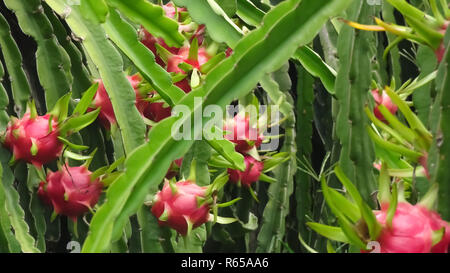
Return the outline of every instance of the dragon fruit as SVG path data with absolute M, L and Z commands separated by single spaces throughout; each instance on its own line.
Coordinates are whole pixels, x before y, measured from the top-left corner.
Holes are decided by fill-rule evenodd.
M 50 206 L 53 204 L 48 196 L 46 186 L 47 188 L 47 183 L 44 181 L 40 181 L 38 189 L 37 194 L 43 203 Z
M 144 116 L 149 119 L 155 122 L 158 122 L 166 118 L 171 116 L 171 107 L 164 107 L 164 102 L 153 102 L 149 104 L 148 104 L 143 113 Z
M 180 12 L 184 12 L 188 11 L 185 9 L 187 8 L 179 7 L 174 8 L 176 7 L 172 4 L 174 3 L 168 3 L 162 6 L 165 14 L 168 17 L 173 19 L 177 19 L 175 18 L 178 12 L 178 15 Z
M 62 154 L 63 144 L 58 138 L 59 134 L 58 129 L 58 123 L 56 118 L 53 118 L 51 122 L 51 127 L 49 130 L 49 126 L 51 115 L 47 114 L 43 116 L 38 116 L 32 117 L 30 113 L 26 113 L 21 119 L 16 119 L 12 120 L 7 128 L 4 142 L 4 146 L 11 150 L 15 160 L 23 160 L 36 166 L 39 167 L 56 159 Z
M 450 224 L 443 220 L 439 214 L 437 212 L 430 210 L 423 206 L 417 205 L 420 210 L 426 215 L 427 215 L 430 222 L 431 227 L 433 231 L 437 231 L 443 228 L 445 229 L 443 237 L 436 245 L 432 246 L 431 251 L 433 253 L 448 253 L 449 246 L 450 242 Z
M 102 191 L 103 185 L 98 178 L 91 180 L 91 173 L 85 166 L 75 167 L 70 167 L 66 165 L 60 170 L 56 172 L 49 172 L 47 175 L 46 182 L 41 182 L 38 190 L 38 194 L 42 201 L 53 206 L 55 213 L 68 216 L 70 218 L 75 222 L 77 221 L 77 217 L 89 211 L 98 201 Z
M 250 187 L 252 183 L 254 183 L 258 181 L 261 174 L 263 170 L 264 166 L 263 162 L 257 160 L 250 156 L 245 156 L 244 158 L 244 162 L 246 167 L 245 171 L 243 171 L 232 169 L 228 169 L 229 178 L 231 182 L 236 183 L 240 182 L 242 186 Z
M 155 56 L 155 59 L 158 64 L 163 67 L 165 66 L 165 63 L 157 53 L 156 46 L 154 45 L 158 44 L 165 48 L 166 49 L 171 53 L 176 54 L 179 49 L 180 48 L 174 47 L 169 47 L 165 42 L 163 38 L 158 38 L 149 33 L 147 30 L 142 27 L 141 26 L 140 34 L 141 38 L 141 42 L 149 49 L 152 51 Z
M 174 183 L 172 188 L 167 181 L 162 190 L 156 194 L 151 210 L 152 214 L 157 217 L 160 225 L 164 226 L 168 226 L 174 229 L 183 236 L 186 236 L 188 231 L 188 220 L 192 225 L 193 229 L 207 222 L 209 218 L 210 205 L 207 202 L 199 206 L 198 203 L 198 198 L 205 198 L 206 187 L 201 187 L 197 185 L 192 181 L 187 180 Z
M 236 144 L 235 150 L 241 153 L 246 153 L 254 147 L 259 147 L 263 140 L 263 135 L 259 133 L 257 129 L 250 126 L 249 117 L 237 114 L 233 119 L 228 120 L 225 124 L 224 129 L 227 133 L 224 137 L 230 141 Z
M 94 98 L 93 104 L 95 108 L 101 108 L 98 118 L 100 122 L 106 129 L 110 129 L 111 124 L 116 124 L 116 119 L 111 101 L 106 90 L 102 80 L 100 79 L 95 80 L 99 83 L 99 86 L 97 92 Z M 135 105 L 138 110 L 142 115 L 148 106 L 150 102 L 145 101 L 138 88 L 141 78 L 138 74 L 133 76 L 128 76 L 127 78 L 132 86 L 135 92 L 136 96 L 136 101 Z M 93 108 L 90 108 L 89 111 L 93 111 Z
M 377 240 L 380 244 L 381 250 L 380 248 L 381 253 L 429 253 L 432 248 L 432 238 L 433 226 L 430 220 L 430 214 L 425 212 L 422 208 L 410 204 L 406 202 L 400 202 L 397 207 L 395 214 L 392 220 L 392 227 L 387 226 L 386 220 L 389 205 L 383 205 L 381 210 L 374 212 L 377 220 L 382 226 L 382 230 L 378 239 Z
M 391 99 L 383 89 L 383 91 L 381 95 L 378 89 L 374 89 L 371 91 L 375 101 L 374 114 L 378 119 L 384 122 L 386 122 L 386 120 L 378 108 L 378 106 L 382 104 L 383 105 L 394 115 L 395 115 L 398 109 L 397 105 L 394 104 Z
M 173 72 L 181 74 L 186 74 L 186 72 L 181 69 L 178 65 L 184 62 L 191 65 L 195 69 L 199 70 L 201 66 L 207 62 L 210 58 L 207 53 L 205 48 L 201 47 L 198 50 L 198 55 L 197 60 L 189 59 L 189 49 L 191 48 L 186 46 L 181 48 L 176 55 L 172 55 L 168 60 L 167 69 L 168 72 Z M 191 87 L 187 78 L 186 78 L 174 84 L 181 88 L 185 93 L 189 93 L 191 91 Z

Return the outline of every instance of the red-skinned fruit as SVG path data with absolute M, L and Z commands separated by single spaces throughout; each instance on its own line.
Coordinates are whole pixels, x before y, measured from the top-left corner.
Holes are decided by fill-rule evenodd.
M 448 253 L 450 242 L 450 224 L 442 219 L 440 215 L 436 212 L 428 209 L 425 207 L 418 205 L 416 205 L 428 218 L 430 222 L 431 227 L 433 231 L 437 231 L 443 228 L 444 228 L 444 234 L 442 238 L 436 245 L 432 246 L 431 251 L 433 253 Z
M 192 225 L 192 229 L 193 229 L 207 222 L 209 218 L 210 205 L 204 202 L 200 207 L 198 203 L 198 198 L 205 198 L 206 187 L 201 187 L 190 181 L 179 181 L 181 182 L 174 183 L 172 188 L 167 181 L 162 190 L 156 194 L 151 210 L 152 214 L 157 218 L 160 225 L 164 226 L 168 226 L 174 229 L 183 236 L 186 236 L 188 231 L 188 220 Z
M 175 18 L 177 14 L 177 13 L 184 12 L 188 11 L 185 9 L 187 8 L 179 7 L 174 8 L 176 7 L 172 4 L 174 3 L 168 3 L 162 6 L 165 14 L 168 17 L 172 19 L 177 19 Z
M 51 115 L 47 114 L 43 116 L 38 116 L 32 117 L 30 113 L 26 113 L 21 119 L 16 119 L 11 122 L 7 128 L 5 137 L 4 146 L 11 150 L 15 160 L 23 160 L 40 168 L 44 164 L 48 163 L 56 159 L 62 154 L 63 144 L 58 138 L 59 134 L 58 129 L 58 123 L 56 118 L 54 118 L 49 122 Z M 49 130 L 49 124 L 51 123 L 51 130 Z
M 44 203 L 50 202 L 54 209 L 55 213 L 67 216 L 76 222 L 78 217 L 90 210 L 98 201 L 102 191 L 103 185 L 98 178 L 91 180 L 91 173 L 85 166 L 75 167 L 70 167 L 66 165 L 60 170 L 56 172 L 49 172 L 47 175 L 46 181 L 43 185 L 41 182 L 38 193 Z
M 263 170 L 264 166 L 263 162 L 257 160 L 250 156 L 244 156 L 244 162 L 246 167 L 245 171 L 243 171 L 232 169 L 228 169 L 229 178 L 231 182 L 236 183 L 240 182 L 242 186 L 249 187 L 254 183 L 258 181 L 261 174 Z
M 254 147 L 258 148 L 261 144 L 263 140 L 263 135 L 259 134 L 258 130 L 250 125 L 250 119 L 248 116 L 240 115 L 236 115 L 233 119 L 229 119 L 224 126 L 224 131 L 226 131 L 225 139 L 226 139 L 236 144 L 234 149 L 238 152 L 242 153 L 246 153 Z
M 166 118 L 171 116 L 171 110 L 172 110 L 170 106 L 164 107 L 164 102 L 154 102 L 149 104 L 148 104 L 143 113 L 145 117 L 155 122 L 158 122 Z
M 392 220 L 392 225 L 390 228 L 387 224 L 388 204 L 382 205 L 382 210 L 374 212 L 377 220 L 382 226 L 382 230 L 377 240 L 380 244 L 380 253 L 429 253 L 432 248 L 432 237 L 433 229 L 430 221 L 429 214 L 424 212 L 419 206 L 415 206 L 405 202 L 399 202 L 395 214 Z
M 37 194 L 43 203 L 50 206 L 52 205 L 52 203 L 50 199 L 47 194 L 47 183 L 44 181 L 40 181 L 38 189 Z
M 112 104 L 104 85 L 102 79 L 97 79 L 96 82 L 100 83 L 93 101 L 94 108 L 101 108 L 99 113 L 98 118 L 100 122 L 105 128 L 109 130 L 112 124 L 116 124 L 117 122 L 114 112 Z M 136 96 L 136 100 L 135 105 L 138 110 L 142 116 L 148 106 L 150 102 L 145 101 L 138 88 L 141 78 L 139 75 L 135 75 L 131 76 L 126 76 L 132 86 L 135 92 Z M 92 111 L 95 109 L 91 108 L 87 111 Z
M 154 45 L 158 44 L 167 49 L 170 53 L 175 54 L 176 54 L 179 49 L 180 48 L 174 47 L 169 47 L 165 42 L 163 38 L 158 38 L 149 33 L 147 30 L 142 27 L 141 28 L 140 33 L 141 38 L 141 42 L 149 49 L 152 51 L 155 56 L 155 59 L 158 64 L 163 67 L 165 66 L 165 63 L 157 53 L 156 46 Z
M 197 38 L 199 46 L 200 45 L 202 45 L 204 40 L 204 35 L 206 31 L 206 29 L 205 25 L 199 25 L 190 39 L 190 42 L 192 42 L 194 38 Z M 182 29 L 182 27 L 179 28 Z
M 172 55 L 168 60 L 167 69 L 168 72 L 173 72 L 183 74 L 187 73 L 181 69 L 178 65 L 184 62 L 190 64 L 194 69 L 200 70 L 200 67 L 207 62 L 210 58 L 207 53 L 205 48 L 201 47 L 198 50 L 198 56 L 197 60 L 189 59 L 189 51 L 190 47 L 182 47 L 176 55 Z M 190 93 L 191 89 L 188 78 L 186 78 L 174 84 L 182 89 L 186 93 Z
M 398 109 L 397 105 L 394 104 L 391 99 L 383 89 L 381 96 L 378 89 L 375 89 L 371 91 L 373 97 L 375 101 L 374 114 L 378 119 L 384 122 L 386 122 L 386 120 L 377 107 L 382 104 L 383 105 L 394 115 L 395 115 Z

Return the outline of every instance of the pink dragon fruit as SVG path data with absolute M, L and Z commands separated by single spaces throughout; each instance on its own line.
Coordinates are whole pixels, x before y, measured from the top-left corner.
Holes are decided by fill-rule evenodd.
M 384 122 L 386 122 L 386 120 L 377 107 L 382 104 L 394 115 L 395 115 L 398 109 L 397 105 L 394 104 L 391 99 L 383 89 L 381 96 L 378 89 L 375 89 L 371 91 L 374 99 L 375 100 L 374 115 L 380 120 Z
M 374 212 L 377 220 L 382 226 L 382 230 L 378 239 L 377 240 L 380 244 L 381 250 L 380 248 L 381 253 L 429 253 L 432 248 L 432 238 L 433 226 L 430 220 L 429 213 L 425 213 L 424 210 L 417 206 L 412 205 L 406 202 L 399 202 L 395 214 L 392 220 L 392 226 L 388 227 L 386 221 L 388 208 L 388 204 L 383 204 L 381 210 Z
M 76 222 L 78 217 L 86 212 L 95 205 L 98 201 L 102 191 L 103 185 L 98 178 L 91 180 L 91 173 L 85 166 L 75 167 L 70 167 L 66 165 L 60 170 L 56 172 L 49 172 L 47 175 L 46 182 L 40 184 L 38 194 L 44 203 L 50 204 L 53 206 L 55 213 L 67 216 Z
M 23 160 L 36 166 L 39 167 L 56 159 L 62 154 L 63 144 L 58 138 L 58 123 L 56 118 L 52 119 L 51 124 L 52 128 L 49 130 L 49 120 L 52 116 L 49 114 L 42 116 L 31 117 L 30 113 L 26 113 L 21 119 L 14 119 L 7 128 L 5 137 L 4 146 L 11 150 L 15 160 Z
M 178 12 L 178 14 L 181 12 L 185 12 L 187 11 L 186 8 L 180 7 L 174 8 L 176 7 L 172 4 L 174 3 L 168 3 L 164 5 L 163 4 L 163 9 L 166 16 L 173 19 L 177 19 L 175 18 Z
M 46 190 L 47 184 L 45 181 L 40 181 L 38 189 L 37 194 L 43 203 L 50 206 L 52 205 L 52 203 L 50 199 L 47 194 L 47 188 Z
M 240 182 L 242 186 L 249 187 L 254 183 L 258 181 L 264 167 L 264 166 L 263 162 L 257 160 L 250 156 L 245 156 L 244 158 L 244 162 L 246 167 L 245 171 L 243 171 L 232 169 L 228 169 L 229 178 L 231 182 L 236 183 Z
M 145 117 L 155 122 L 158 122 L 166 118 L 171 116 L 171 107 L 164 107 L 164 102 L 154 102 L 149 104 L 148 104 L 143 113 Z
M 158 44 L 165 48 L 166 49 L 171 53 L 176 54 L 179 49 L 180 48 L 174 47 L 169 47 L 165 42 L 163 38 L 158 38 L 149 33 L 147 30 L 142 27 L 141 28 L 140 33 L 141 38 L 141 42 L 149 49 L 152 51 L 155 56 L 155 59 L 158 64 L 163 67 L 165 66 L 165 63 L 157 53 L 156 46 L 154 45 Z
M 442 219 L 440 215 L 436 212 L 428 209 L 425 207 L 419 205 L 415 205 L 426 215 L 427 215 L 430 222 L 431 227 L 433 231 L 437 231 L 443 228 L 445 229 L 444 232 L 443 238 L 435 245 L 431 248 L 431 252 L 434 253 L 448 253 L 449 246 L 450 242 L 450 224 Z
M 198 51 L 198 56 L 197 60 L 193 60 L 189 59 L 189 49 L 191 48 L 186 46 L 181 48 L 176 55 L 172 55 L 168 60 L 167 69 L 168 72 L 173 72 L 183 74 L 187 73 L 177 66 L 184 62 L 190 64 L 194 68 L 199 70 L 201 66 L 207 62 L 210 58 L 207 53 L 205 48 L 200 47 Z M 191 91 L 191 87 L 187 78 L 186 78 L 174 84 L 181 88 L 185 93 L 189 93 Z
M 228 133 L 225 136 L 225 138 L 232 142 L 236 144 L 235 150 L 241 153 L 246 153 L 254 147 L 258 148 L 261 144 L 263 140 L 263 135 L 259 133 L 257 129 L 250 126 L 249 117 L 237 114 L 234 118 L 227 121 L 223 129 Z
M 96 82 L 98 82 L 99 86 L 93 102 L 95 108 L 101 108 L 98 118 L 100 122 L 105 128 L 109 130 L 112 124 L 116 124 L 116 119 L 111 101 L 106 90 L 102 80 L 97 78 Z M 134 75 L 132 76 L 128 76 L 127 78 L 131 84 L 135 92 L 136 96 L 136 101 L 135 105 L 139 112 L 143 115 L 144 111 L 145 111 L 149 104 L 140 93 L 138 86 L 142 79 L 139 75 Z M 91 111 L 95 109 L 91 108 L 88 110 Z
M 174 184 L 172 189 L 167 181 L 162 190 L 156 194 L 154 202 L 151 209 L 152 214 L 157 217 L 160 225 L 164 226 L 168 226 L 174 229 L 183 236 L 187 236 L 188 226 L 188 221 L 192 224 L 192 228 L 195 228 L 207 222 L 209 218 L 210 204 L 205 203 L 198 207 L 198 197 L 205 197 L 206 187 L 201 187 L 190 181 L 181 181 Z

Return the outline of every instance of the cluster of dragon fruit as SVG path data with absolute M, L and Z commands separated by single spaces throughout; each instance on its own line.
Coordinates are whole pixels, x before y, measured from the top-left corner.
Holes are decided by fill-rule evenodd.
M 11 165 L 20 160 L 35 166 L 42 179 L 37 190 L 37 194 L 45 205 L 53 209 L 52 218 L 62 214 L 75 222 L 87 213 L 94 212 L 104 190 L 121 173 L 115 169 L 123 160 L 94 171 L 88 169 L 95 151 L 89 156 L 73 157 L 71 150 L 84 150 L 90 147 L 70 143 L 69 136 L 97 121 L 108 133 L 118 127 L 112 104 L 102 79 L 94 79 L 92 88 L 84 94 L 72 114 L 68 117 L 70 95 L 61 98 L 53 110 L 44 115 L 38 115 L 34 102 L 29 102 L 26 114 L 19 119 L 12 118 L 3 137 L 3 145 L 12 152 Z M 183 158 L 174 161 L 167 173 L 161 191 L 155 194 L 154 199 L 150 206 L 151 213 L 157 218 L 160 225 L 170 227 L 183 236 L 187 236 L 191 230 L 213 219 L 210 213 L 216 203 L 213 199 L 223 185 L 223 181 L 251 189 L 251 185 L 259 181 L 264 169 L 264 160 L 269 160 L 271 156 L 260 157 L 257 149 L 262 143 L 264 136 L 257 128 L 258 124 L 250 124 L 249 116 L 242 112 L 224 121 L 223 129 L 224 137 L 234 144 L 236 151 L 241 154 L 245 165 L 244 170 L 231 166 L 209 186 L 197 186 L 195 179 L 195 172 L 187 178 L 179 176 Z M 211 65 L 208 61 L 218 54 L 219 46 L 212 41 L 207 47 L 205 27 L 192 22 L 184 8 L 175 7 L 171 2 L 162 6 L 166 16 L 179 22 L 179 31 L 185 35 L 188 41 L 182 48 L 168 47 L 162 38 L 155 37 L 142 27 L 138 31 L 141 42 L 153 52 L 156 62 L 171 74 L 175 85 L 187 93 L 200 84 L 194 82 L 194 78 L 200 81 L 207 70 L 204 65 Z M 136 94 L 135 106 L 150 130 L 154 124 L 172 115 L 172 109 L 152 88 L 140 74 L 136 73 L 127 77 Z M 68 158 L 87 161 L 82 166 L 69 166 Z M 223 59 L 233 53 L 230 48 L 225 47 L 219 57 Z M 52 172 L 55 161 L 58 169 Z
M 117 177 L 116 164 L 94 171 L 89 170 L 89 158 L 82 166 L 70 166 L 65 157 L 67 150 L 88 149 L 69 142 L 68 137 L 96 120 L 108 131 L 117 126 L 114 109 L 101 79 L 95 79 L 96 93 L 83 96 L 72 115 L 68 117 L 69 101 L 67 97 L 62 97 L 53 111 L 39 116 L 32 101 L 26 114 L 19 119 L 13 117 L 3 137 L 3 145 L 12 152 L 11 164 L 20 160 L 34 165 L 43 179 L 36 191 L 42 201 L 58 215 L 64 215 L 75 221 L 81 216 L 94 211 L 103 191 Z M 425 197 L 414 205 L 408 202 L 407 198 L 411 177 L 391 179 L 388 164 L 383 157 L 373 164 L 379 171 L 378 210 L 371 210 L 337 166 L 335 172 L 352 198 L 353 202 L 341 197 L 340 193 L 327 186 L 325 178 L 321 179 L 324 196 L 333 213 L 339 218 L 339 232 L 333 227 L 311 222 L 309 226 L 322 235 L 334 240 L 355 245 L 363 252 L 370 252 L 367 246 L 370 241 L 379 243 L 381 252 L 448 252 L 450 240 L 450 225 L 435 212 L 436 187 L 432 185 Z M 241 155 L 245 166 L 242 170 L 234 166 L 225 166 L 223 174 L 208 186 L 196 185 L 195 170 L 191 165 L 191 174 L 187 177 L 182 176 L 180 170 L 183 165 L 183 158 L 174 161 L 167 173 L 160 190 L 149 204 L 151 212 L 161 225 L 175 229 L 181 236 L 188 236 L 192 230 L 216 218 L 215 211 L 217 193 L 227 181 L 234 187 L 241 187 L 249 191 L 257 201 L 253 186 L 257 181 L 275 182 L 267 174 L 274 166 L 288 159 L 284 153 L 266 154 L 258 149 L 266 139 L 257 122 L 253 125 L 251 119 L 244 111 L 224 120 L 223 128 L 224 138 L 234 144 L 235 151 Z M 374 83 L 368 90 L 373 98 L 366 112 L 373 125 L 368 129 L 370 137 L 383 149 L 393 149 L 404 153 L 406 166 L 420 165 L 415 175 L 428 176 L 427 154 L 433 137 L 412 111 L 407 101 L 408 97 L 422 82 L 415 81 L 396 89 L 395 84 Z M 187 93 L 201 85 L 209 63 L 220 52 L 224 59 L 234 53 L 230 49 L 210 41 L 205 26 L 194 23 L 186 10 L 170 3 L 162 6 L 166 16 L 178 22 L 180 32 L 188 39 L 182 48 L 169 47 L 162 38 L 155 37 L 142 27 L 138 31 L 141 42 L 153 52 L 156 62 L 170 73 L 176 86 Z M 135 106 L 150 129 L 160 121 L 171 116 L 171 107 L 152 89 L 150 84 L 138 73 L 127 77 L 136 94 Z M 442 41 L 428 43 L 427 37 L 421 37 L 419 32 L 377 20 L 376 31 L 390 31 L 408 38 L 430 46 L 436 53 L 436 57 L 440 62 L 444 53 Z M 441 40 L 449 21 L 435 21 L 432 31 L 441 35 Z M 362 29 L 375 29 L 355 22 L 346 22 L 352 26 Z M 409 125 L 396 117 L 400 110 Z M 54 167 L 53 162 L 57 162 L 57 171 Z

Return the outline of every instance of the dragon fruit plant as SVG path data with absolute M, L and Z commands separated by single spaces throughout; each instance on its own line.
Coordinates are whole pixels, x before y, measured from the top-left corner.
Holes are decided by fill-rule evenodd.
M 386 31 L 398 36 L 386 49 L 385 54 L 393 47 L 405 39 L 424 45 L 429 46 L 434 52 L 438 62 L 441 62 L 445 53 L 444 36 L 448 26 L 450 23 L 450 15 L 448 12 L 448 5 L 443 5 L 444 15 L 435 0 L 429 1 L 433 15 L 426 14 L 414 6 L 405 1 L 391 0 L 387 1 L 398 10 L 403 16 L 408 26 L 401 26 L 394 23 L 387 23 L 376 17 L 375 18 L 376 25 L 363 25 L 358 23 L 345 20 L 345 22 L 351 26 L 362 30 L 375 31 Z
M 0 4 L 0 231 L 0 252 L 66 252 L 77 244 L 84 253 L 142 252 L 205 253 L 360 253 L 448 253 L 450 240 L 450 169 L 447 162 L 450 157 L 450 70 L 449 35 L 450 10 L 448 0 L 398 0 L 376 1 L 337 0 L 76 0 L 2 0 Z M 167 270 L 177 272 L 179 263 L 168 263 Z
M 350 180 L 345 175 L 338 165 L 335 169 L 335 174 L 346 188 L 353 202 L 346 197 L 338 193 L 334 188 L 329 188 L 323 176 L 321 180 L 322 189 L 327 203 L 338 219 L 340 227 L 333 227 L 314 222 L 307 223 L 313 230 L 332 240 L 338 240 L 355 245 L 360 248 L 361 252 L 394 253 L 448 253 L 450 239 L 449 234 L 450 224 L 442 219 L 434 209 L 438 191 L 438 185 L 434 184 L 420 202 L 413 205 L 406 201 L 404 193 L 403 181 L 391 181 L 386 165 L 382 165 L 379 176 L 378 198 L 380 209 L 371 211 L 367 203 L 363 201 L 361 196 Z M 374 241 L 378 247 L 372 249 Z

